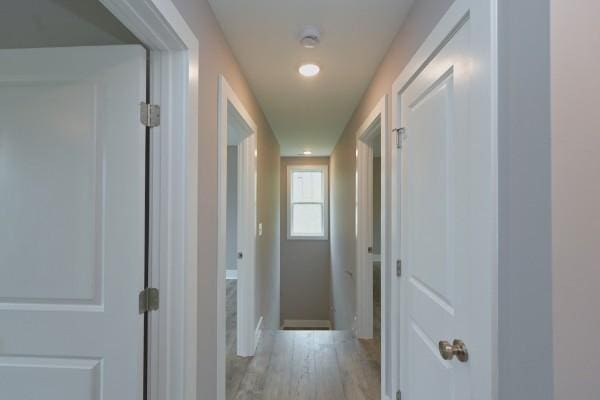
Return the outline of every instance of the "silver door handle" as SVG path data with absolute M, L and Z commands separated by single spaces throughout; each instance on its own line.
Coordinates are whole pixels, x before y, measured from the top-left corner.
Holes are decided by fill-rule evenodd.
M 449 361 L 456 357 L 461 362 L 467 362 L 469 358 L 468 350 L 465 344 L 462 340 L 455 339 L 452 344 L 446 341 L 439 341 L 439 351 L 442 358 Z

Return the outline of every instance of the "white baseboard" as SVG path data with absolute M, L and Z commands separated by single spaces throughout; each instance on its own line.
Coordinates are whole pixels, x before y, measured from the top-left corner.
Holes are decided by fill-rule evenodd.
M 255 336 L 254 351 L 256 351 L 256 349 L 259 343 L 262 333 L 263 317 L 261 316 L 257 325 L 255 332 Z
M 282 329 L 308 329 L 312 328 L 319 329 L 327 329 L 332 330 L 332 323 L 328 320 L 284 320 L 282 327 Z

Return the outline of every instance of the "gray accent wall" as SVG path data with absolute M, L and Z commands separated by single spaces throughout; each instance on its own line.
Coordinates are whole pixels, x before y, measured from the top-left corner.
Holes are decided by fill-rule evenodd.
M 231 50 L 207 1 L 203 0 L 172 0 L 199 41 L 199 61 L 198 70 L 199 90 L 198 113 L 199 129 L 198 246 L 198 400 L 213 400 L 217 398 L 217 281 L 217 91 L 219 74 L 223 74 L 257 125 L 257 148 L 258 154 L 257 221 L 263 223 L 263 235 L 257 238 L 257 278 L 257 310 L 264 318 L 263 329 L 277 329 L 279 325 L 279 264 L 280 260 L 279 197 L 280 164 L 279 145 L 261 108 L 246 80 Z
M 549 39 L 550 0 L 499 0 L 499 106 L 498 110 L 499 188 L 499 359 L 498 384 L 499 398 L 503 400 L 545 400 L 553 398 L 552 289 L 551 232 L 550 55 Z M 578 397 L 571 394 L 560 399 L 590 399 L 594 397 Z
M 330 273 L 329 240 L 296 240 L 287 238 L 287 165 L 329 165 L 329 157 L 281 157 L 281 181 L 280 185 L 281 219 L 281 320 L 291 319 L 296 320 L 329 320 L 330 296 Z
M 600 70 L 600 2 L 589 0 L 551 0 L 552 156 L 553 292 L 554 363 L 555 399 L 584 400 L 600 398 L 600 310 L 600 191 L 600 120 L 599 116 Z

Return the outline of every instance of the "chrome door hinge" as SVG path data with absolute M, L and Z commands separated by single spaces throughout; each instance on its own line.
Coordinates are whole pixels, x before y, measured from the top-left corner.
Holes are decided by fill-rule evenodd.
M 145 288 L 140 292 L 139 297 L 139 313 L 142 314 L 152 311 L 159 310 L 159 290 L 155 288 Z
M 401 392 L 399 389 L 396 393 L 396 400 L 401 400 Z
M 396 146 L 398 149 L 402 148 L 402 141 L 404 137 L 406 134 L 406 128 L 396 128 L 392 130 L 396 133 Z
M 155 127 L 160 125 L 160 106 L 141 102 L 140 105 L 140 120 L 143 125 L 150 128 Z
M 397 260 L 396 265 L 396 274 L 399 278 L 402 274 L 402 264 L 401 260 Z

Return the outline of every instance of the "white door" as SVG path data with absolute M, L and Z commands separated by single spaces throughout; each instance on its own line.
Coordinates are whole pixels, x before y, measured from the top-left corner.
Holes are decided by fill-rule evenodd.
M 491 292 L 488 285 L 494 263 L 489 251 L 494 224 L 489 212 L 493 203 L 491 143 L 491 125 L 480 128 L 472 101 L 485 102 L 485 97 L 476 98 L 475 81 L 480 79 L 471 46 L 471 25 L 468 19 L 454 31 L 441 48 L 434 48 L 428 63 L 414 77 L 399 95 L 402 126 L 406 129 L 401 151 L 401 255 L 403 271 L 401 279 L 401 387 L 404 400 L 459 400 L 491 398 L 490 371 L 492 350 L 490 336 Z
M 138 309 L 138 293 L 144 286 L 144 247 L 145 129 L 139 121 L 139 103 L 146 98 L 146 54 L 142 46 L 105 46 L 97 47 L 0 50 L 0 393 L 0 397 L 12 400 L 129 400 L 142 398 L 143 318 Z
M 251 134 L 238 143 L 238 201 L 237 218 L 238 224 L 237 237 L 238 251 L 241 256 L 237 261 L 238 280 L 237 297 L 237 356 L 247 357 L 255 354 L 257 342 L 257 325 L 260 321 L 256 314 L 256 299 L 257 295 L 256 286 L 256 225 L 257 194 L 256 189 L 257 181 L 256 158 L 255 154 L 256 148 L 256 134 Z

